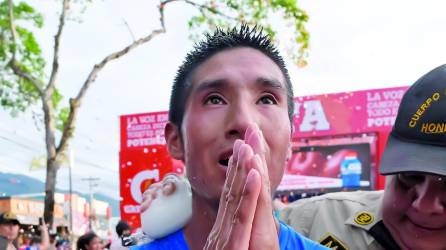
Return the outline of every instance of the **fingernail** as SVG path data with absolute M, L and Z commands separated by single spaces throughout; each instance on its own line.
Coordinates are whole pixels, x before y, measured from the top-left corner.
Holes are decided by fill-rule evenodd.
M 239 150 L 241 146 L 244 142 L 238 139 L 237 139 L 234 144 L 233 149 L 233 157 L 234 155 L 235 159 L 239 159 L 237 158 Z
M 255 176 L 259 174 L 259 173 L 255 168 L 254 170 L 253 168 L 249 170 L 247 177 L 247 182 L 252 182 L 254 180 Z

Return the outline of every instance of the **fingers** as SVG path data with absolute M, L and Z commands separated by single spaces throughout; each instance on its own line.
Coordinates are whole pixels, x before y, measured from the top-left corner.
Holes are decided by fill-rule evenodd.
M 251 190 L 250 185 L 246 185 L 249 170 L 251 169 L 250 162 L 253 156 L 253 152 L 251 147 L 239 139 L 234 145 L 232 157 L 228 166 L 227 175 L 222 194 L 221 193 L 219 208 L 216 221 L 207 241 L 207 249 L 221 249 L 228 243 L 232 233 L 234 220 L 245 223 L 246 220 L 243 220 L 236 216 L 238 212 L 236 212 L 242 199 L 244 190 Z M 255 214 L 255 203 L 257 197 L 253 199 L 253 211 L 250 212 Z M 245 243 L 249 245 L 249 233 L 247 237 L 245 234 Z M 256 179 L 257 174 L 251 174 L 250 181 L 252 178 Z M 245 218 L 246 214 L 243 214 L 241 218 Z M 259 194 L 253 193 L 257 196 Z
M 275 220 L 273 215 L 271 195 L 271 189 L 268 168 L 266 160 L 267 149 L 267 145 L 262 132 L 256 124 L 254 124 L 249 126 L 245 134 L 245 140 L 252 148 L 255 154 L 252 160 L 252 168 L 257 170 L 260 176 L 261 181 L 260 184 L 260 190 L 258 198 L 256 202 L 256 210 L 251 231 L 251 236 L 249 248 L 252 249 L 257 249 L 265 247 L 268 249 L 276 249 L 278 246 L 278 240 Z
M 187 180 L 185 180 L 175 174 L 169 174 L 167 175 L 166 175 L 161 183 L 155 183 L 149 186 L 147 190 L 143 193 L 142 201 L 140 211 L 143 212 L 147 210 L 150 206 L 153 200 L 157 199 L 158 192 L 161 190 L 162 194 L 165 196 L 170 196 L 176 191 L 178 182 L 185 181 Z
M 250 145 L 252 147 L 255 154 L 264 155 L 266 150 L 266 142 L 264 141 L 263 134 L 257 124 L 253 124 L 248 127 L 248 128 L 245 133 L 245 139 L 246 143 Z
M 251 229 L 252 227 L 256 209 L 256 204 L 260 190 L 261 184 L 260 175 L 256 169 L 250 169 L 243 184 L 243 188 L 238 201 L 234 203 L 236 205 L 232 215 L 225 218 L 229 220 L 222 223 L 222 227 L 217 230 L 214 223 L 214 227 L 209 236 L 204 249 L 209 250 L 209 249 L 218 250 L 223 249 L 227 250 L 234 249 L 248 249 L 251 236 Z M 221 204 L 219 208 L 222 208 Z M 219 234 L 216 233 L 218 230 Z M 220 214 L 221 209 L 219 209 Z
M 228 228 L 230 225 L 239 201 L 241 197 L 248 173 L 249 169 L 249 162 L 253 155 L 252 149 L 247 145 L 242 142 L 238 146 L 238 152 L 235 152 L 235 156 L 230 171 L 226 180 L 224 190 L 222 193 L 220 201 L 220 206 L 222 210 L 221 218 L 222 228 Z
M 230 232 L 229 236 L 226 241 L 223 245 L 224 249 L 248 249 L 251 236 L 251 231 L 255 214 L 257 200 L 260 192 L 261 186 L 261 182 L 260 175 L 256 169 L 250 169 L 241 195 L 241 199 L 240 199 L 231 224 L 232 228 Z
M 145 212 L 150 206 L 152 201 L 155 199 L 156 199 L 158 190 L 162 188 L 162 184 L 160 183 L 155 183 L 151 185 L 150 185 L 147 190 L 143 193 L 142 198 L 142 200 L 140 210 L 141 213 Z
M 172 194 L 176 191 L 176 189 L 178 182 L 183 182 L 187 181 L 183 179 L 175 174 L 169 174 L 165 176 L 162 182 L 162 192 L 164 196 L 168 196 Z

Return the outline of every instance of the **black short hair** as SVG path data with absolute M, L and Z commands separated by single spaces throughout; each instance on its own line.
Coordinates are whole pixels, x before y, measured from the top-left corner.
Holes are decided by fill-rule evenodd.
M 99 237 L 93 232 L 89 232 L 79 237 L 77 241 L 77 250 L 86 250 L 86 246 L 90 244 L 90 243 L 94 238 Z
M 116 228 L 116 232 L 119 237 L 122 237 L 123 232 L 126 230 L 131 230 L 131 228 L 129 224 L 124 220 L 120 220 L 117 224 L 115 230 Z
M 169 112 L 169 120 L 179 128 L 181 127 L 185 109 L 185 106 L 191 91 L 191 84 L 190 80 L 194 70 L 211 57 L 216 54 L 225 50 L 236 48 L 245 47 L 252 48 L 258 50 L 267 56 L 277 64 L 283 74 L 286 84 L 287 93 L 288 111 L 290 122 L 292 122 L 294 107 L 294 97 L 293 90 L 289 74 L 282 56 L 279 54 L 278 50 L 273 44 L 269 36 L 263 32 L 263 29 L 258 26 L 251 28 L 247 24 L 243 24 L 239 27 L 235 27 L 226 31 L 218 28 L 212 33 L 205 34 L 205 39 L 195 45 L 193 50 L 188 53 L 183 63 L 179 68 L 175 77 L 171 93 Z

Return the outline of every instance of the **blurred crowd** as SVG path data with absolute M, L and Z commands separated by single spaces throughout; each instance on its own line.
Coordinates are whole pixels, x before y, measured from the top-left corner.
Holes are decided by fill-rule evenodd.
M 91 231 L 84 234 L 77 238 L 69 233 L 66 227 L 59 228 L 55 231 L 49 230 L 47 225 L 42 219 L 39 227 L 22 225 L 17 217 L 17 215 L 9 211 L 0 214 L 0 250 L 67 250 L 71 249 L 84 250 L 96 250 L 111 249 L 115 250 L 128 249 L 123 247 L 122 246 L 120 237 L 130 235 L 131 228 L 126 221 L 120 221 L 116 226 L 116 231 L 118 238 L 113 240 L 100 238 L 95 232 Z

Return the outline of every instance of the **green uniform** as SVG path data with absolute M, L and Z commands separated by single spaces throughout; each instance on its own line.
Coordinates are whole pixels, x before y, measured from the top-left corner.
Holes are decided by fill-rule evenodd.
M 386 248 L 391 249 L 399 249 L 382 222 L 382 218 L 381 205 L 384 191 L 357 191 L 355 192 L 338 192 L 296 201 L 287 206 L 281 213 L 281 219 L 286 223 L 305 236 L 324 245 L 338 250 L 347 249 L 354 250 L 358 249 L 381 250 Z

